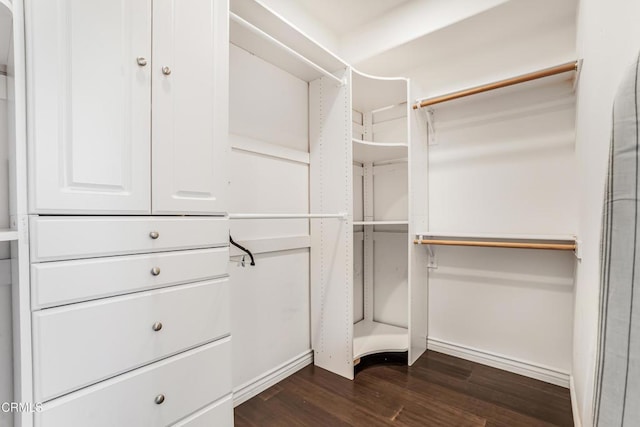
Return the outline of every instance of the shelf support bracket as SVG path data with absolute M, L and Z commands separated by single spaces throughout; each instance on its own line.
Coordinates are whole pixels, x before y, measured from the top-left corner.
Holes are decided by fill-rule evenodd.
M 582 241 L 578 239 L 576 239 L 575 242 L 575 248 L 574 253 L 577 259 L 580 261 L 582 260 Z
M 428 244 L 426 245 L 425 245 L 427 250 L 428 256 L 427 268 L 430 269 L 437 269 L 438 265 L 437 266 L 437 261 L 432 245 Z M 425 239 L 425 235 L 417 235 L 417 244 L 419 245 L 423 245 L 422 241 Z
M 425 111 L 427 123 L 427 137 L 428 145 L 437 145 L 437 142 L 435 128 L 434 108 L 426 108 Z

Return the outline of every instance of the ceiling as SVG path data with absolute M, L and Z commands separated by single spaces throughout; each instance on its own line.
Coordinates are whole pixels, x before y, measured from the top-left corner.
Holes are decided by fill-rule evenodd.
M 260 0 L 279 13 L 311 37 L 363 72 L 383 76 L 425 77 L 429 79 L 428 86 L 434 88 L 447 85 L 449 80 L 455 83 L 473 83 L 474 79 L 482 80 L 487 75 L 516 72 L 550 64 L 576 57 L 575 35 L 578 0 Z
M 356 62 L 354 65 L 365 72 L 383 75 L 401 75 L 408 70 L 420 67 L 432 68 L 437 64 L 443 62 L 464 62 L 460 60 L 481 53 L 488 57 L 498 55 L 502 47 L 515 44 L 516 48 L 520 46 L 523 56 L 541 56 L 546 55 L 561 45 L 570 45 L 569 49 L 575 50 L 575 24 L 577 0 L 511 0 L 490 9 L 463 19 L 450 26 L 444 27 L 403 44 Z M 532 39 L 548 52 L 527 52 L 531 47 L 529 41 Z
M 297 4 L 308 13 L 316 18 L 325 27 L 335 35 L 340 37 L 367 23 L 377 19 L 393 9 L 413 0 L 296 0 Z

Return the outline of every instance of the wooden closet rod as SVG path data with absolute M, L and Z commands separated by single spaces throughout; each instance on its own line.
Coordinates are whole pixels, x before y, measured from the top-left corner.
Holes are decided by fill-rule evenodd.
M 569 250 L 576 250 L 576 243 L 571 243 L 564 244 L 556 243 L 529 243 L 515 242 L 493 241 L 472 241 L 450 240 L 426 239 L 421 240 L 415 239 L 413 243 L 418 244 L 436 245 L 457 246 L 487 247 L 508 248 L 533 249 Z
M 432 98 L 425 99 L 420 102 L 413 105 L 413 109 L 416 109 L 444 102 L 468 96 L 493 90 L 550 76 L 567 72 L 578 70 L 579 63 L 577 60 L 564 64 L 503 80 L 483 85 L 463 90 L 440 96 Z

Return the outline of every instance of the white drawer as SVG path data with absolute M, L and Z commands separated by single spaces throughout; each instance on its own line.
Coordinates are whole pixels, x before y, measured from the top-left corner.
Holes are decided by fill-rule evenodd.
M 34 368 L 35 401 L 44 401 L 187 349 L 229 334 L 230 330 L 230 308 L 228 279 L 215 280 L 99 300 L 39 311 L 33 314 Z M 160 331 L 153 330 L 157 321 L 162 324 Z
M 40 427 L 136 427 L 149 426 L 158 427 L 171 425 L 227 394 L 231 392 L 231 342 L 229 337 L 139 369 L 46 403 L 43 407 L 43 411 L 35 414 L 35 426 Z M 160 405 L 154 401 L 158 395 L 164 395 L 164 400 Z
M 228 222 L 227 218 L 175 217 L 36 217 L 30 218 L 30 236 L 31 262 L 38 262 L 130 254 L 213 247 L 218 246 L 229 246 Z
M 171 427 L 233 427 L 234 423 L 234 419 L 232 395 L 231 394 L 180 421 Z
M 128 293 L 166 286 L 193 282 L 226 276 L 229 258 L 227 247 L 219 248 L 169 252 L 140 255 L 111 257 L 31 264 L 32 308 L 36 309 Z

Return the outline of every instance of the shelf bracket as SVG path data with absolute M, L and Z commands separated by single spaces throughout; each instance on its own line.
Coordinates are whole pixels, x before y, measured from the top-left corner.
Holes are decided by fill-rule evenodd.
M 576 239 L 575 242 L 575 248 L 574 253 L 577 259 L 581 261 L 582 259 L 582 241 L 578 239 Z
M 425 111 L 427 123 L 427 135 L 428 145 L 437 145 L 437 142 L 435 128 L 434 108 L 426 108 Z
M 437 259 L 433 250 L 433 246 L 429 244 L 425 245 L 428 255 L 427 269 L 437 269 L 438 265 L 437 264 Z M 423 245 L 422 241 L 424 240 L 425 236 L 423 235 L 417 235 L 418 245 Z

